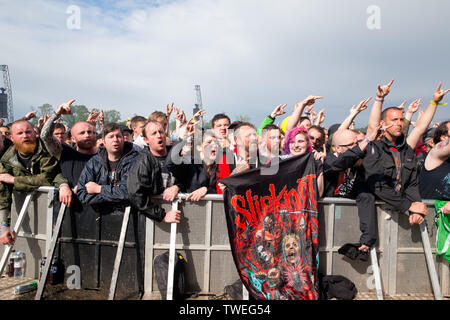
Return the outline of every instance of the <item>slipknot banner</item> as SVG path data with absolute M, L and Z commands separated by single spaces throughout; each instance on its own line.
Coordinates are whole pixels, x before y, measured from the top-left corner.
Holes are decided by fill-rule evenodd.
M 257 300 L 315 300 L 319 299 L 318 266 L 318 222 L 316 170 L 315 162 L 311 152 L 281 161 L 277 175 L 260 175 L 260 169 L 251 170 L 220 180 L 226 187 L 224 194 L 224 203 L 230 243 L 234 260 L 241 278 L 249 292 Z

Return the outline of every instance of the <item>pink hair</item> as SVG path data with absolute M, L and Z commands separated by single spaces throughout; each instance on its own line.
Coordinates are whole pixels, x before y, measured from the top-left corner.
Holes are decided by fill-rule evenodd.
M 286 139 L 285 148 L 285 154 L 291 154 L 291 151 L 289 145 L 291 141 L 293 141 L 298 134 L 304 134 L 306 138 L 307 142 L 307 152 L 311 152 L 312 150 L 312 144 L 309 137 L 308 130 L 306 127 L 302 126 L 298 127 L 296 127 L 290 130 L 287 135 Z

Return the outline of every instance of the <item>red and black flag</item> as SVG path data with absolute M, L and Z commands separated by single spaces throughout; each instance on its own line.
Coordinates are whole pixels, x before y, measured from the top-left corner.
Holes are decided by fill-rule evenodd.
M 318 211 L 317 202 L 318 194 L 316 178 L 316 163 L 311 153 L 308 153 L 280 161 L 277 175 L 261 175 L 260 169 L 254 169 L 222 179 L 222 183 L 227 187 L 224 193 L 224 203 L 232 254 L 240 276 L 248 291 L 255 299 L 266 300 L 296 300 L 300 299 L 315 300 L 319 298 L 319 285 L 317 276 L 319 259 L 318 232 Z

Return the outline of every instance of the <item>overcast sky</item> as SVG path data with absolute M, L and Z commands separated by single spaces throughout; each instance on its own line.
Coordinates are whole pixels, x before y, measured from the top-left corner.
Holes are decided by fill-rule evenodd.
M 423 99 L 425 108 L 439 82 L 443 81 L 443 88 L 450 88 L 449 0 L 420 1 L 310 0 L 230 0 L 124 1 L 0 0 L 0 63 L 9 65 L 16 119 L 24 115 L 31 107 L 49 103 L 56 107 L 62 102 L 73 98 L 90 108 L 119 110 L 123 119 L 137 114 L 147 116 L 154 110 L 164 110 L 166 104 L 172 102 L 191 116 L 195 98 L 194 85 L 200 84 L 207 119 L 220 112 L 226 112 L 233 120 L 240 115 L 247 115 L 256 126 L 277 104 L 286 103 L 288 113 L 292 112 L 295 103 L 310 94 L 325 96 L 314 109 L 325 109 L 327 127 L 344 119 L 352 105 L 376 93 L 377 84 L 384 84 L 394 77 L 395 82 L 385 103 L 386 107 L 400 104 L 404 100 Z M 450 105 L 439 107 L 434 120 L 441 121 L 449 118 Z M 369 114 L 367 109 L 356 120 L 357 127 L 366 126 Z M 80 14 L 67 10 L 76 5 Z M 371 6 L 379 10 L 379 17 Z

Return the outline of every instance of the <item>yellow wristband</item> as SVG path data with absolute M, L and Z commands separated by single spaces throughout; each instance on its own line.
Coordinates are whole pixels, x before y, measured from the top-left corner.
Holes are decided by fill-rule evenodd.
M 436 105 L 446 105 L 449 103 L 437 103 L 437 104 L 432 100 L 431 99 L 430 104 L 438 106 Z

